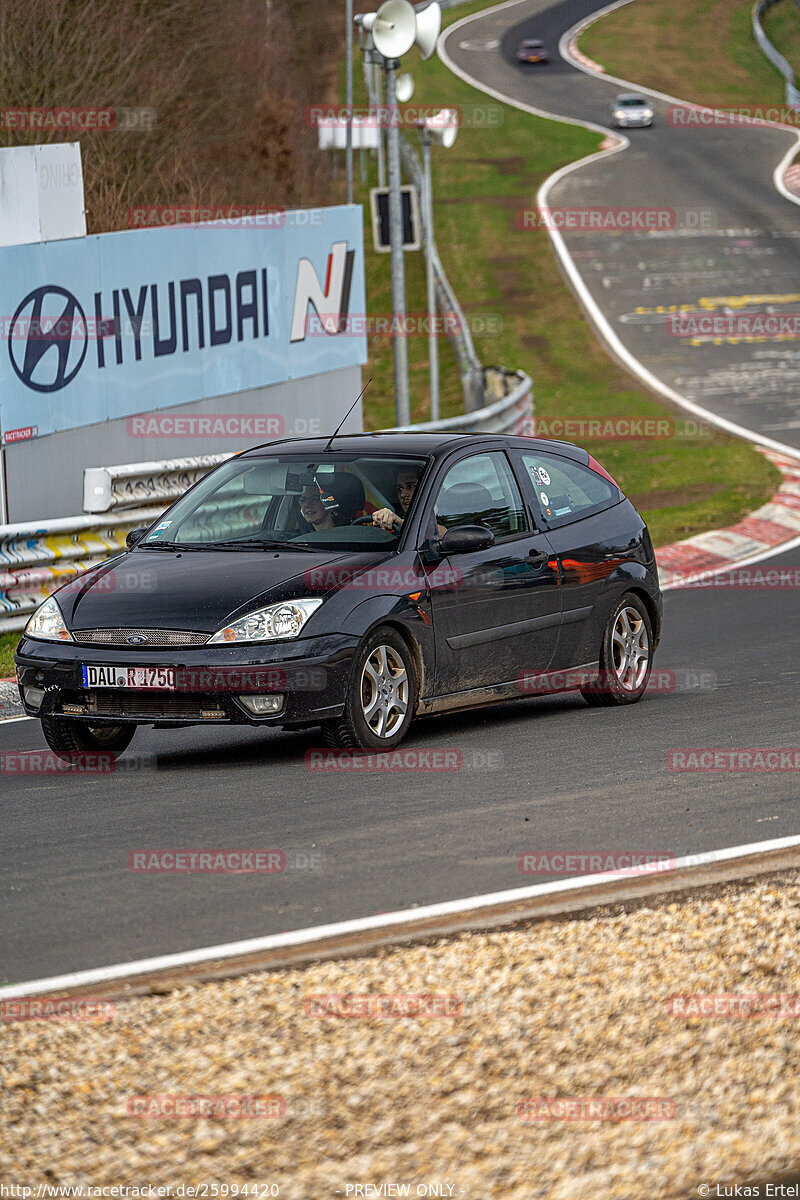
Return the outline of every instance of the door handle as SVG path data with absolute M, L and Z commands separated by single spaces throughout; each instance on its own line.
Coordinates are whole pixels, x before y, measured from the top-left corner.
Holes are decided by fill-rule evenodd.
M 530 551 L 527 556 L 527 560 L 531 565 L 536 567 L 544 565 L 548 560 L 550 556 L 547 552 L 541 551 Z

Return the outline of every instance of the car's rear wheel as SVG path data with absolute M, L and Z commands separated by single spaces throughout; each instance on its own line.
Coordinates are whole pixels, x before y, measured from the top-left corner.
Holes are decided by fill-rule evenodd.
M 414 713 L 417 695 L 417 678 L 412 654 L 403 638 L 393 629 L 386 627 L 375 630 L 362 644 L 356 654 L 348 686 L 345 708 L 342 716 L 323 724 L 323 734 L 326 744 L 333 747 L 372 749 L 389 749 L 399 744 L 406 734 Z
M 597 681 L 580 691 L 590 706 L 606 706 L 627 704 L 637 702 L 645 692 L 652 665 L 653 641 L 652 626 L 649 615 L 643 601 L 633 593 L 626 593 L 615 607 L 605 627 L 600 653 L 600 675 Z
M 129 745 L 136 730 L 136 725 L 104 725 L 92 726 L 82 722 L 55 716 L 43 716 L 41 720 L 42 730 L 46 741 L 51 750 L 66 762 L 74 762 L 77 755 L 89 753 L 100 753 L 112 755 L 116 759 Z

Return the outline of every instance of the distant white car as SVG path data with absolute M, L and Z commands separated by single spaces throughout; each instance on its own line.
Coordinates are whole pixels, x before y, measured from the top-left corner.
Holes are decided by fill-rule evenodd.
M 612 107 L 612 117 L 616 127 L 625 128 L 652 126 L 654 113 L 646 98 L 637 94 L 625 93 L 617 96 Z

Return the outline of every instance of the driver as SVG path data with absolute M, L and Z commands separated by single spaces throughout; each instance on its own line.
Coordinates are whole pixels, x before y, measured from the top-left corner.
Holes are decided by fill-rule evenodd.
M 398 506 L 402 513 L 402 517 L 398 516 L 394 511 L 387 507 L 377 510 L 373 515 L 373 524 L 391 533 L 395 524 L 402 527 L 422 472 L 422 466 L 409 465 L 398 470 L 395 487 L 398 500 Z M 442 538 L 447 530 L 441 525 L 437 525 L 438 536 Z
M 394 511 L 387 507 L 377 510 L 373 515 L 373 524 L 391 533 L 394 524 L 402 526 L 411 503 L 418 482 L 421 474 L 421 467 L 408 466 L 400 468 L 397 474 L 395 486 L 398 502 L 398 506 L 402 513 L 402 517 L 398 516 Z

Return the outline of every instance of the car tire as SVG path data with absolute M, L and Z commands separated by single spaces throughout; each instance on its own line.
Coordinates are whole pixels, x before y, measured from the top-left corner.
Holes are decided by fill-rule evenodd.
M 348 685 L 344 712 L 341 716 L 323 724 L 323 739 L 329 747 L 386 750 L 397 746 L 405 736 L 412 721 L 416 705 L 418 684 L 413 655 L 401 635 L 389 627 L 375 629 L 362 643 L 356 653 Z
M 626 593 L 616 605 L 605 627 L 600 652 L 600 678 L 580 691 L 590 706 L 597 707 L 636 703 L 646 690 L 652 666 L 653 644 L 652 624 L 644 602 L 633 593 Z
M 55 716 L 46 716 L 41 718 L 42 730 L 46 741 L 51 750 L 65 762 L 73 762 L 76 755 L 92 753 L 113 755 L 114 761 L 129 745 L 136 731 L 136 725 L 110 725 L 93 727 L 83 722 Z

